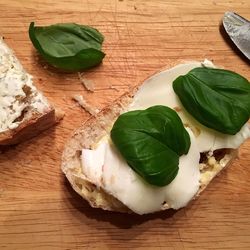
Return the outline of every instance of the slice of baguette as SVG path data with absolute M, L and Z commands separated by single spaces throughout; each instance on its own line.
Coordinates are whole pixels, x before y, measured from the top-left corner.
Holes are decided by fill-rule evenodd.
M 28 139 L 38 134 L 42 131 L 50 127 L 59 121 L 63 116 L 63 112 L 54 108 L 43 95 L 41 92 L 39 92 L 33 84 L 32 77 L 23 68 L 21 64 L 15 56 L 13 52 L 0 37 L 0 146 L 3 147 L 3 146 L 16 144 Z
M 62 169 L 73 188 L 76 192 L 89 202 L 92 207 L 101 208 L 105 210 L 124 212 L 133 212 L 121 202 L 101 188 L 94 185 L 82 171 L 80 156 L 82 148 L 90 148 L 98 142 L 99 142 L 102 137 L 108 134 L 111 129 L 114 122 L 122 112 L 126 111 L 126 107 L 130 104 L 137 89 L 124 95 L 115 102 L 112 107 L 106 108 L 96 115 L 95 117 L 93 116 L 82 125 L 82 127 L 77 130 L 65 147 L 62 158 Z M 194 198 L 196 198 L 206 187 L 213 178 L 224 168 L 228 166 L 233 161 L 237 154 L 237 150 L 231 149 L 223 149 L 215 151 L 213 155 L 204 155 L 201 157 L 200 170 L 201 174 L 199 190 Z M 164 210 L 169 208 L 168 204 L 163 204 L 161 209 Z

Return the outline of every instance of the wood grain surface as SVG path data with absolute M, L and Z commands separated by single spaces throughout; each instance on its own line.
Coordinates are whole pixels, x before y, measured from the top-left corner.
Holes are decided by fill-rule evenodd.
M 250 79 L 250 64 L 235 48 L 226 36 L 221 26 L 221 19 L 225 11 L 232 10 L 250 19 L 250 0 L 233 1 L 211 0 L 188 0 L 184 1 L 158 0 L 147 1 L 141 0 L 99 1 L 83 0 L 63 0 L 59 1 L 47 0 L 0 0 L 0 34 L 4 36 L 7 43 L 12 47 L 24 66 L 34 77 L 36 84 L 55 104 L 66 112 L 64 120 L 57 126 L 48 130 L 36 138 L 7 150 L 0 155 L 0 248 L 5 249 L 134 249 L 250 249 L 250 140 L 241 147 L 240 157 L 233 165 L 216 178 L 201 196 L 184 209 L 143 216 L 112 213 L 90 208 L 87 203 L 74 193 L 60 170 L 60 161 L 64 143 L 78 126 L 91 116 L 80 108 L 71 98 L 73 94 L 82 94 L 90 104 L 99 109 L 111 104 L 114 100 L 154 72 L 163 67 L 173 65 L 182 60 L 196 60 L 211 59 L 216 64 L 235 71 Z M 56 72 L 39 59 L 28 37 L 28 26 L 31 21 L 35 21 L 39 26 L 61 22 L 74 22 L 90 25 L 99 29 L 105 36 L 104 50 L 106 55 L 102 65 L 84 73 L 85 77 L 95 83 L 95 92 L 91 93 L 85 90 L 79 80 L 77 74 L 65 74 Z

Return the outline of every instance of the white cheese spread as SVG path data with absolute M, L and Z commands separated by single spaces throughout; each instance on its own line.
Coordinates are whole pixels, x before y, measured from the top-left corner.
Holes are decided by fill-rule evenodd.
M 4 42 L 2 38 L 0 38 L 0 132 L 3 132 L 9 129 L 17 128 L 21 121 L 16 121 L 16 119 L 20 117 L 24 109 L 28 107 L 32 109 L 36 112 L 43 113 L 43 111 L 49 107 L 49 105 L 47 101 L 43 95 L 37 91 L 33 84 L 32 77 L 24 70 L 22 66 L 18 60 L 14 55 L 12 51 Z M 25 87 L 29 89 L 30 93 L 29 101 L 24 101 L 26 96 Z

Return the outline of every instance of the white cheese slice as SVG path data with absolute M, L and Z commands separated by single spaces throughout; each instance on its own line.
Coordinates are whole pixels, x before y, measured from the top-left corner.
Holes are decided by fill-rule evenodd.
M 184 124 L 189 126 L 192 130 L 196 137 L 196 141 L 201 152 L 212 151 L 222 148 L 238 148 L 242 142 L 244 142 L 250 135 L 250 128 L 248 124 L 245 124 L 239 132 L 235 135 L 227 135 L 208 128 L 202 125 L 189 114 L 182 105 L 180 101 L 174 91 L 172 85 L 173 82 L 178 76 L 187 74 L 191 70 L 197 67 L 207 66 L 210 67 L 215 67 L 210 61 L 206 60 L 202 63 L 196 62 L 192 62 L 178 65 L 168 70 L 163 71 L 155 75 L 154 75 L 143 83 L 136 94 L 133 103 L 130 105 L 129 110 L 145 109 L 151 106 L 158 105 L 164 105 L 177 110 L 178 115 L 180 116 Z
M 114 145 L 107 140 L 103 140 L 95 150 L 82 149 L 82 165 L 83 171 L 90 180 L 95 184 L 104 188 L 107 192 L 111 194 L 122 202 L 133 211 L 139 214 L 152 213 L 160 210 L 165 202 L 172 208 L 177 209 L 186 206 L 187 204 L 197 192 L 199 188 L 199 181 L 200 177 L 199 166 L 198 167 L 200 155 L 195 143 L 195 139 L 190 129 L 189 132 L 191 139 L 191 146 L 188 154 L 180 157 L 179 164 L 179 170 L 176 178 L 168 185 L 164 187 L 158 187 L 150 185 L 145 182 L 128 166 L 126 162 L 116 149 Z
M 103 188 L 123 203 L 133 211 L 139 214 L 149 213 L 161 210 L 163 204 L 166 202 L 170 208 L 177 209 L 186 206 L 188 202 L 192 199 L 199 189 L 199 183 L 200 177 L 199 164 L 200 152 L 212 151 L 222 148 L 236 148 L 250 136 L 250 128 L 246 123 L 236 135 L 226 135 L 205 127 L 194 119 L 191 115 L 187 113 L 174 92 L 172 86 L 172 82 L 180 75 L 184 75 L 194 68 L 203 66 L 216 67 L 209 61 L 205 60 L 203 63 L 193 62 L 178 65 L 175 67 L 161 72 L 146 80 L 141 86 L 135 96 L 133 102 L 126 111 L 145 109 L 151 106 L 158 105 L 164 105 L 176 109 L 183 122 L 187 127 L 191 140 L 191 146 L 188 154 L 180 157 L 179 170 L 175 179 L 168 185 L 164 187 L 156 187 L 146 183 L 130 168 L 110 141 L 109 135 L 101 141 L 97 148 L 93 150 L 82 149 L 82 164 L 83 172 L 90 181 Z

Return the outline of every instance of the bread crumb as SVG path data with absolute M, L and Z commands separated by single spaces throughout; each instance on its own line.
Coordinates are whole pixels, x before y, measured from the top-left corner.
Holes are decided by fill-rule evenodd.
M 78 71 L 78 76 L 80 81 L 85 88 L 87 90 L 91 92 L 94 92 L 94 84 L 92 80 L 87 79 L 81 75 L 83 74 L 79 72 Z
M 210 171 L 206 171 L 208 172 L 204 172 L 201 176 L 200 182 L 206 185 L 211 181 L 216 174 L 216 172 Z
M 210 60 L 206 59 L 201 63 L 202 67 L 215 68 L 217 67 L 213 64 L 213 61 L 212 63 L 213 60 Z
M 208 163 L 210 166 L 214 166 L 216 164 L 216 160 L 215 157 L 212 157 L 208 158 Z
M 162 204 L 161 209 L 161 210 L 165 210 L 170 208 L 170 207 L 165 200 Z
M 74 98 L 72 99 L 79 103 L 79 105 L 89 113 L 94 116 L 99 112 L 99 110 L 95 108 L 93 108 L 90 104 L 89 105 L 83 97 L 82 95 L 75 95 L 71 98 Z
M 214 156 L 213 155 L 213 150 L 212 152 L 211 150 L 207 152 L 207 158 Z
M 207 168 L 207 165 L 204 163 L 200 163 L 199 166 L 200 171 L 201 171 Z
M 230 154 L 226 154 L 220 161 L 219 163 L 222 167 L 226 166 L 231 159 L 231 155 Z
M 222 166 L 218 163 L 216 163 L 213 167 L 213 171 L 218 172 L 224 167 Z

